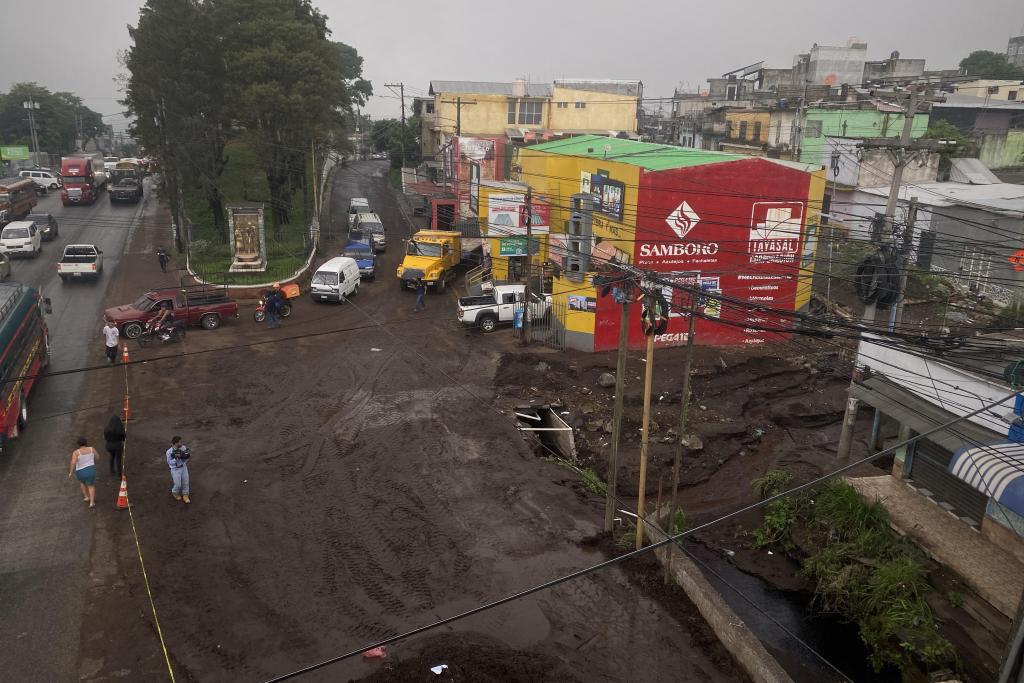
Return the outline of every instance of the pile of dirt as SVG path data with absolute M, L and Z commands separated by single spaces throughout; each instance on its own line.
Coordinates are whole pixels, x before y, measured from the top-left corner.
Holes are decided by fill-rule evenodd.
M 691 399 L 680 480 L 683 487 L 708 494 L 690 497 L 699 504 L 690 512 L 714 511 L 748 498 L 747 482 L 776 466 L 813 476 L 822 472 L 835 461 L 835 448 L 849 380 L 849 363 L 841 360 L 836 345 L 803 340 L 797 348 L 783 344 L 755 349 L 698 347 L 695 357 Z M 521 352 L 504 354 L 495 379 L 502 408 L 525 404 L 561 403 L 569 413 L 566 417 L 574 430 L 577 464 L 605 477 L 611 448 L 614 387 L 603 387 L 598 380 L 603 373 L 615 373 L 615 353 L 590 354 L 569 352 L 556 356 Z M 652 396 L 647 491 L 670 485 L 672 465 L 678 442 L 685 349 L 673 348 L 656 352 Z M 631 352 L 627 366 L 618 478 L 620 495 L 633 496 L 637 492 L 642 422 L 644 358 Z

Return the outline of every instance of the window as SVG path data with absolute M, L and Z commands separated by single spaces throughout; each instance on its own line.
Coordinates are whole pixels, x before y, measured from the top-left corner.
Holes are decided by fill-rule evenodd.
M 521 100 L 519 103 L 519 108 L 518 123 L 526 125 L 541 125 L 542 110 L 543 102 L 534 100 Z
M 755 120 L 753 128 L 753 141 L 760 141 L 761 137 L 762 122 Z
M 739 124 L 739 136 L 738 134 L 739 139 L 743 140 L 747 138 L 748 126 L 748 121 L 741 121 Z
M 1018 91 L 1012 90 L 1008 92 L 1007 99 L 1012 101 L 1017 99 Z
M 508 101 L 507 124 L 516 124 L 516 100 L 510 99 Z
M 817 138 L 822 136 L 822 121 L 818 120 L 811 120 L 806 122 L 806 137 L 811 138 Z
M 564 109 L 568 108 L 568 102 L 563 101 L 559 101 L 556 106 L 560 109 Z
M 729 101 L 733 101 L 737 99 L 737 85 L 728 85 L 726 89 L 727 99 Z
M 575 104 L 575 108 L 577 109 L 581 109 L 586 108 L 586 102 L 582 101 L 576 101 Z
M 733 134 L 733 121 L 726 121 L 726 138 L 732 138 Z
M 427 102 L 426 105 L 426 113 L 430 114 L 434 113 L 434 103 L 432 102 Z

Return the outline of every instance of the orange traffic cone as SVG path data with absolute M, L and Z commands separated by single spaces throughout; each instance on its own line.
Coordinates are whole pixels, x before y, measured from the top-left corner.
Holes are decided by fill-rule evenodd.
M 129 505 L 127 491 L 127 483 L 126 476 L 122 476 L 120 488 L 116 503 L 116 509 L 121 510 L 128 509 Z
M 124 363 L 128 363 L 129 359 L 128 346 L 124 344 L 122 354 L 122 362 Z
M 123 421 L 127 423 L 130 419 L 129 395 L 125 394 L 123 401 Z

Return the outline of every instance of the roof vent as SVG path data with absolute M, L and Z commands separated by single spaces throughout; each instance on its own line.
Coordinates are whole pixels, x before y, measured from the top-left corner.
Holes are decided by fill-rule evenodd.
M 526 97 L 527 91 L 527 83 L 526 79 L 520 78 L 514 80 L 512 86 L 512 94 L 514 97 L 521 98 Z

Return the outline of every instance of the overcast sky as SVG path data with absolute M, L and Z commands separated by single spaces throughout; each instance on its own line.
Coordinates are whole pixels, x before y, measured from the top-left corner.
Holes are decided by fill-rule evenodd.
M 761 60 L 774 67 L 790 66 L 794 54 L 807 51 L 813 43 L 842 46 L 853 35 L 868 43 L 869 58 L 883 58 L 898 49 L 903 57 L 927 58 L 928 68 L 954 68 L 962 57 L 974 49 L 1005 51 L 1009 35 L 1024 32 L 1024 4 L 1019 0 L 934 0 L 926 4 L 909 0 L 861 0 L 857 2 L 789 2 L 770 5 L 749 0 L 698 3 L 640 0 L 590 0 L 586 3 L 525 0 L 511 4 L 491 0 L 424 2 L 410 0 L 313 0 L 328 17 L 335 39 L 353 45 L 364 58 L 364 72 L 377 93 L 367 109 L 374 117 L 398 117 L 399 107 L 383 83 L 405 82 L 407 96 L 425 94 L 431 79 L 509 81 L 522 76 L 543 83 L 559 77 L 641 79 L 648 97 L 668 96 L 679 86 L 695 91 L 707 78 Z M 14 81 L 35 81 L 53 90 L 73 91 L 117 129 L 125 127 L 114 78 L 121 70 L 116 54 L 130 46 L 127 25 L 136 23 L 141 0 L 51 0 L 20 2 L 3 0 L 5 30 L 0 41 L 0 90 L 6 91 Z

